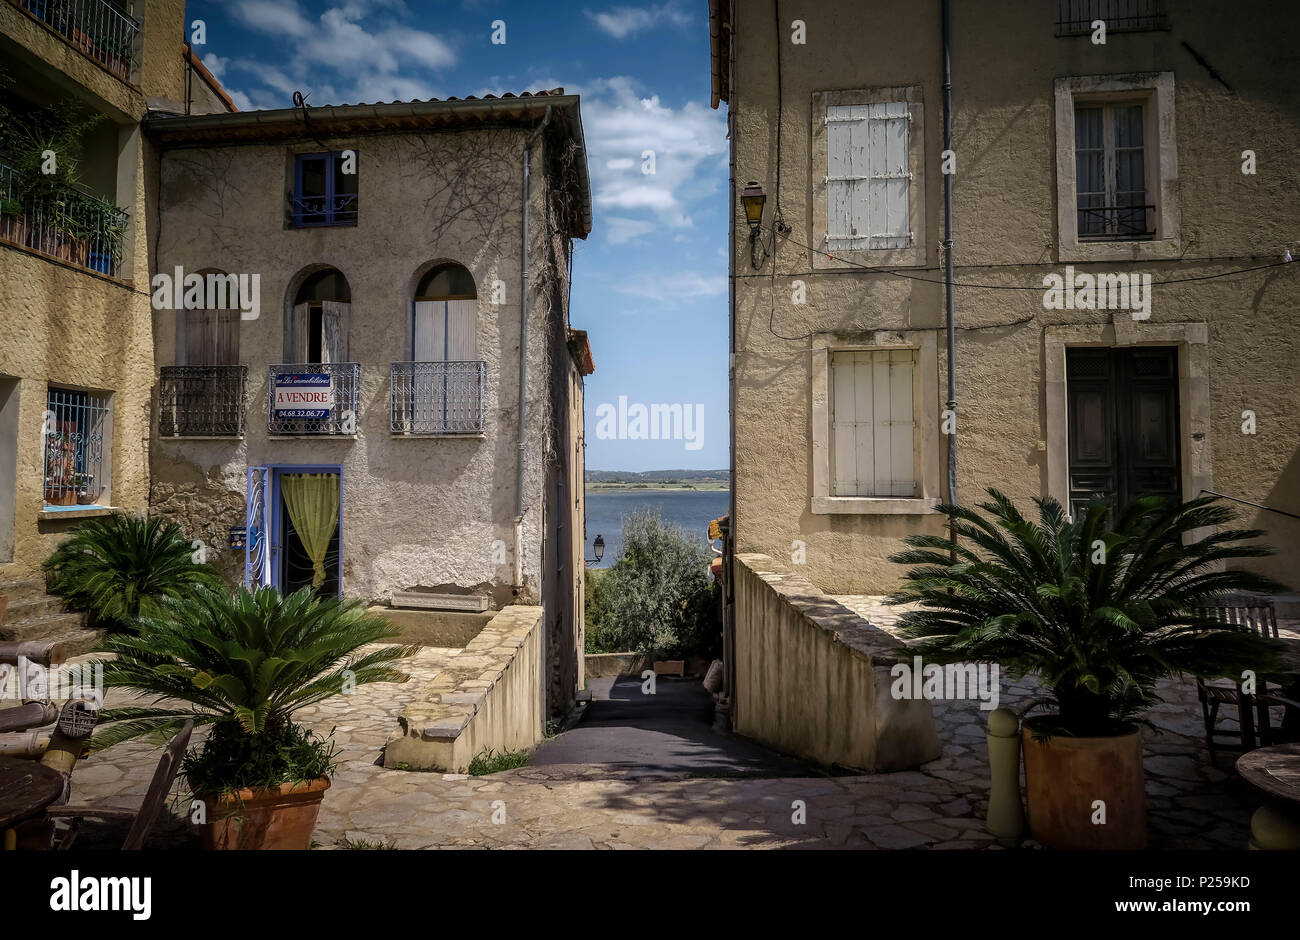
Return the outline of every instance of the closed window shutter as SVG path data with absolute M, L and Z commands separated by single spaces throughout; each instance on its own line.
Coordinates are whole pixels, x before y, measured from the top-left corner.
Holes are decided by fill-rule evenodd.
M 295 305 L 290 323 L 289 350 L 289 358 L 292 363 L 306 363 L 308 354 L 309 328 L 311 322 L 309 304 L 304 302 Z
M 445 328 L 446 324 L 445 301 L 415 301 L 414 357 L 416 362 L 435 362 L 443 360 L 445 348 Z
M 476 328 L 477 300 L 454 300 L 446 302 L 447 310 L 447 361 L 474 361 L 478 359 Z
M 915 497 L 915 431 L 913 391 L 915 352 L 907 349 L 839 353 L 832 357 L 833 493 L 838 496 Z
M 911 246 L 910 205 L 909 107 L 904 101 L 863 105 L 827 107 L 827 244 L 830 251 L 905 248 Z
M 347 361 L 347 343 L 348 315 L 350 304 L 344 302 L 324 301 L 322 305 L 322 331 L 321 358 L 323 363 L 335 363 Z

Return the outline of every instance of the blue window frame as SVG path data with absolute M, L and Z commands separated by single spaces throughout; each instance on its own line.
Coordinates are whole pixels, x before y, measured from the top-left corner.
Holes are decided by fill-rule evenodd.
M 357 152 L 353 150 L 296 155 L 294 192 L 291 209 L 292 224 L 294 228 L 348 225 L 356 225 L 358 212 L 358 189 Z M 345 168 L 351 168 L 352 172 L 345 172 Z

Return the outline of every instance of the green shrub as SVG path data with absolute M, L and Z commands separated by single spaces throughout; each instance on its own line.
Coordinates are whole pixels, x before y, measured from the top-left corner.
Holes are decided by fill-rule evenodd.
M 675 525 L 664 523 L 657 512 L 644 509 L 623 519 L 621 553 L 613 566 L 588 582 L 586 622 L 586 652 L 635 652 L 659 658 L 680 658 L 690 655 L 709 655 L 721 641 L 715 615 L 717 586 L 708 582 L 707 571 L 712 557 L 706 546 Z
M 113 636 L 102 647 L 114 657 L 102 663 L 105 688 L 122 688 L 143 696 L 151 703 L 104 710 L 91 741 L 92 752 L 144 735 L 165 737 L 175 733 L 187 719 L 213 728 L 206 741 L 184 762 L 183 771 L 193 793 L 206 794 L 313 779 L 329 773 L 334 761 L 334 746 L 291 721 L 296 710 L 368 683 L 401 681 L 408 677 L 397 668 L 398 660 L 414 651 L 411 646 L 386 646 L 362 653 L 358 648 L 395 635 L 396 630 L 386 619 L 365 613 L 364 602 L 317 598 L 309 587 L 284 597 L 272 586 L 251 593 L 242 587 L 233 595 L 203 590 L 188 598 L 163 601 L 160 614 L 138 620 L 138 633 Z
M 109 627 L 131 627 L 139 617 L 159 614 L 163 598 L 186 599 L 203 589 L 226 591 L 225 582 L 213 567 L 193 561 L 195 549 L 178 525 L 158 517 L 147 518 L 131 515 L 114 515 L 85 521 L 42 563 L 53 593 L 62 597 L 69 609 L 90 611 L 97 621 Z
M 469 774 L 473 776 L 484 776 L 518 768 L 526 765 L 531 758 L 531 753 L 527 750 L 505 750 L 498 752 L 488 747 L 472 759 L 468 769 Z

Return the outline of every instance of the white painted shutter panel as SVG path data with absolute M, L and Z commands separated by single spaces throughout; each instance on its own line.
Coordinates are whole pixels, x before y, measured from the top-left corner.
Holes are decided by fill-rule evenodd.
M 478 300 L 454 300 L 446 302 L 447 312 L 447 351 L 446 358 L 450 361 L 473 361 L 478 360 L 476 326 Z
M 445 351 L 445 328 L 446 324 L 445 301 L 415 301 L 414 360 L 420 362 L 437 362 L 443 360 Z
M 837 354 L 832 358 L 833 496 L 915 497 L 915 424 L 912 386 L 916 355 L 913 350 L 881 350 Z
M 909 132 L 908 107 L 905 101 L 872 106 L 877 120 L 870 122 L 879 126 L 878 140 L 873 140 L 873 162 L 878 168 L 878 174 L 873 173 L 872 187 L 878 197 L 878 203 L 873 200 L 872 224 L 873 248 L 906 248 L 910 243 L 910 227 L 909 204 L 910 191 Z
M 307 359 L 308 341 L 308 334 L 310 323 L 309 305 L 305 302 L 294 306 L 290 327 L 289 358 L 294 363 L 305 363 Z
M 322 304 L 322 333 L 321 360 L 326 363 L 335 363 L 347 361 L 347 336 L 349 304 L 343 302 L 325 301 Z
M 851 241 L 855 234 L 854 199 L 857 185 L 854 169 L 854 128 L 859 128 L 858 161 L 861 166 L 863 140 L 861 136 L 862 114 L 866 110 L 856 106 L 832 106 L 827 108 L 827 227 L 828 251 L 845 250 L 852 247 Z

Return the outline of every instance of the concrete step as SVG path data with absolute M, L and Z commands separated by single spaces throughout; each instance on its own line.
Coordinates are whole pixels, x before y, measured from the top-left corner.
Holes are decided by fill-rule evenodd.
M 107 637 L 107 631 L 99 629 L 80 629 L 73 632 L 54 636 L 49 638 L 53 642 L 62 643 L 68 659 L 91 652 Z
M 44 577 L 34 577 L 32 578 L 0 581 L 0 594 L 8 595 L 10 608 L 16 603 L 45 596 L 47 588 Z
M 392 596 L 391 607 L 405 609 L 419 609 L 440 611 L 478 613 L 488 610 L 490 603 L 489 598 L 474 594 L 445 594 L 417 591 L 395 591 Z
M 63 634 L 70 634 L 82 631 L 84 626 L 84 615 L 80 613 L 65 613 L 62 612 L 22 622 L 11 621 L 6 615 L 5 623 L 0 624 L 0 639 L 9 641 L 44 640 Z
M 63 612 L 63 604 L 60 598 L 48 595 L 41 595 L 36 597 L 19 600 L 10 599 L 4 619 L 5 624 L 11 626 L 42 618 Z

